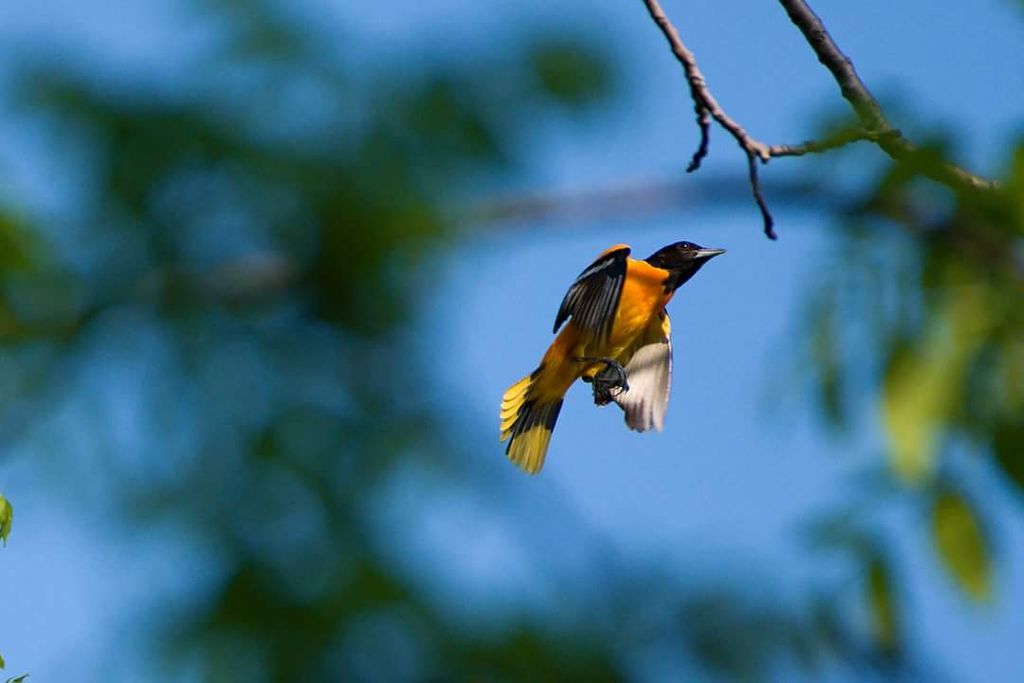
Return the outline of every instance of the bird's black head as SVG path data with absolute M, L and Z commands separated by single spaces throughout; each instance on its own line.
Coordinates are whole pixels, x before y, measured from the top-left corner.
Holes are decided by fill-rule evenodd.
M 667 270 L 671 273 L 665 288 L 672 292 L 688 280 L 710 259 L 725 252 L 725 249 L 708 249 L 691 242 L 683 241 L 671 244 L 660 249 L 646 259 L 647 264 Z

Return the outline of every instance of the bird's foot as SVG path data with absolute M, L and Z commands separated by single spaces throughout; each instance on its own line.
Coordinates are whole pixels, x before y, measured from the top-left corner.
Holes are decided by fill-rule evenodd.
M 603 406 L 608 404 L 617 396 L 629 390 L 626 373 L 622 365 L 610 358 L 602 357 L 580 357 L 577 361 L 589 363 L 602 363 L 606 367 L 591 377 L 583 376 L 581 380 L 592 384 L 593 396 L 595 405 Z

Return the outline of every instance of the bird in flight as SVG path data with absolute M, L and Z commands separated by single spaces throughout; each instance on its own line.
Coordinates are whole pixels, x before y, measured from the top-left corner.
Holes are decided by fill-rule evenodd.
M 664 247 L 642 261 L 630 258 L 631 248 L 621 243 L 606 250 L 578 276 L 565 295 L 555 320 L 554 332 L 561 330 L 536 369 L 505 390 L 500 411 L 501 441 L 507 441 L 506 456 L 528 474 L 536 474 L 542 468 L 549 443 L 566 391 L 578 378 L 591 385 L 596 406 L 614 402 L 623 409 L 627 426 L 635 431 L 662 430 L 670 391 L 672 357 L 670 320 L 665 308 L 677 289 L 688 280 L 710 259 L 725 252 L 721 249 L 708 249 L 684 240 Z

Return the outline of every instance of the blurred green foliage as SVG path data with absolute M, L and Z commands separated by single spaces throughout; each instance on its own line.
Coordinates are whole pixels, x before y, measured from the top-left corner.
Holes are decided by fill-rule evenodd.
M 168 607 L 154 677 L 190 670 L 209 681 L 382 680 L 623 680 L 641 655 L 686 663 L 725 680 L 764 680 L 790 662 L 809 677 L 837 662 L 860 672 L 880 653 L 898 660 L 904 626 L 898 578 L 879 538 L 841 522 L 821 525 L 825 545 L 849 551 L 861 573 L 853 588 L 870 625 L 857 629 L 839 589 L 781 606 L 736 586 L 688 587 L 627 572 L 588 595 L 594 609 L 559 606 L 557 616 L 515 609 L 469 628 L 392 558 L 401 535 L 373 523 L 392 478 L 408 467 L 425 466 L 448 483 L 488 487 L 442 435 L 410 325 L 415 306 L 427 305 L 434 257 L 459 236 L 450 209 L 467 191 L 513 172 L 537 111 L 570 117 L 614 92 L 613 70 L 583 39 L 556 35 L 524 40 L 463 61 L 350 65 L 351 57 L 320 41 L 273 2 L 196 2 L 199 18 L 225 28 L 217 44 L 168 84 L 101 78 L 69 63 L 22 65 L 18 92 L 23 109 L 46 121 L 79 159 L 81 198 L 68 225 L 42 226 L 21 206 L 0 211 L 0 352 L 4 358 L 0 417 L 7 432 L 44 419 L 55 396 L 74 382 L 73 369 L 152 344 L 163 350 L 161 370 L 139 380 L 158 397 L 141 461 L 109 455 L 100 474 L 113 503 L 140 527 L 174 520 L 207 552 L 214 578 L 196 605 Z M 965 593 L 978 600 L 994 595 L 991 549 L 969 495 L 943 485 L 943 444 L 962 434 L 987 452 L 1005 477 L 1024 488 L 1024 307 L 1020 306 L 1024 217 L 1024 153 L 1018 151 L 1002 190 L 939 202 L 915 170 L 886 164 L 870 194 L 846 214 L 838 261 L 812 303 L 811 353 L 824 410 L 835 425 L 851 423 L 848 387 L 864 380 L 865 357 L 882 359 L 871 380 L 887 436 L 892 472 L 911 489 L 930 495 L 931 531 L 938 556 Z M 10 529 L 10 506 L 0 497 L 0 538 Z M 863 327 L 841 314 L 852 310 Z
M 4 683 L 22 683 L 28 678 L 29 674 L 22 674 L 20 675 L 6 678 Z M 2 655 L 0 655 L 0 671 L 6 667 L 6 663 Z M 1 496 L 0 500 L 2 500 Z
M 920 526 L 929 533 L 937 558 L 966 597 L 982 603 L 996 596 L 993 546 L 969 484 L 959 482 L 958 452 L 966 450 L 987 458 L 992 470 L 1024 494 L 1024 257 L 1024 144 L 1012 147 L 1006 174 L 994 190 L 954 191 L 925 180 L 920 163 L 943 163 L 945 145 L 935 145 L 934 153 L 907 165 L 876 159 L 877 179 L 864 194 L 838 215 L 843 237 L 808 312 L 809 353 L 823 412 L 829 423 L 843 430 L 856 427 L 864 414 L 854 403 L 860 395 L 874 396 L 884 433 L 892 483 L 875 489 L 896 496 L 888 501 L 910 498 L 924 502 L 930 522 Z M 868 599 L 881 645 L 898 645 L 900 630 L 891 574 L 872 554 L 862 555 L 869 586 Z M 875 496 L 872 503 L 856 502 L 838 515 L 868 525 L 886 496 Z
M 909 483 L 918 483 L 933 473 L 941 430 L 950 420 L 964 398 L 963 388 L 967 379 L 968 365 L 989 322 L 983 292 L 966 285 L 951 290 L 941 310 L 936 310 L 927 322 L 928 328 L 916 343 L 896 350 L 889 362 L 883 387 L 882 404 L 883 422 L 890 441 L 892 467 L 896 475 Z
M 0 541 L 5 547 L 11 530 L 13 519 L 13 508 L 10 502 L 0 493 Z
M 990 600 L 993 596 L 992 560 L 990 546 L 986 539 L 976 512 L 964 497 L 950 490 L 943 490 L 935 498 L 932 508 L 932 534 L 936 544 L 936 548 L 950 573 L 969 596 L 978 601 Z
M 899 607 L 894 595 L 895 591 L 891 567 L 881 556 L 876 555 L 867 562 L 867 575 L 865 584 L 866 598 L 870 608 L 870 620 L 875 640 L 884 652 L 891 655 L 901 647 L 903 634 L 899 616 Z
M 610 90 L 606 62 L 575 40 L 552 38 L 502 49 L 469 62 L 370 64 L 355 78 L 343 57 L 315 40 L 274 3 L 211 2 L 197 5 L 198 18 L 225 26 L 221 42 L 185 75 L 161 84 L 103 79 L 69 64 L 23 65 L 17 93 L 23 108 L 61 132 L 58 138 L 85 157 L 84 197 L 59 241 L 31 220 L 0 219 L 0 341 L 8 357 L 36 361 L 6 365 L 4 415 L 8 427 L 29 413 L 42 421 L 55 394 L 75 381 L 66 374 L 74 362 L 99 363 L 93 353 L 128 353 L 157 338 L 168 364 L 145 382 L 160 398 L 143 463 L 106 456 L 102 477 L 114 503 L 139 525 L 169 519 L 186 528 L 195 545 L 209 549 L 215 577 L 200 605 L 185 611 L 169 607 L 161 638 L 163 674 L 198 668 L 202 680 L 238 681 L 467 679 L 522 680 L 537 674 L 571 680 L 621 680 L 623 667 L 604 639 L 579 619 L 558 630 L 515 615 L 482 636 L 457 625 L 454 615 L 390 560 L 395 542 L 373 526 L 371 513 L 388 481 L 405 462 L 429 462 L 456 480 L 469 474 L 436 430 L 429 397 L 400 389 L 427 385 L 407 330 L 412 307 L 429 281 L 432 259 L 455 233 L 447 212 L 464 187 L 509 172 L 529 113 L 550 108 L 574 112 Z M 174 450 L 175 435 L 185 429 L 190 446 Z
M 675 657 L 734 680 L 760 680 L 773 662 L 795 655 L 807 662 L 858 658 L 852 638 L 825 638 L 818 625 L 842 622 L 822 605 L 806 618 L 769 604 L 750 613 L 744 597 L 721 585 L 710 603 L 679 589 L 675 581 L 640 582 L 629 573 L 589 594 L 594 610 L 559 605 L 539 614 L 520 606 L 468 624 L 393 557 L 405 554 L 400 534 L 374 522 L 393 479 L 411 466 L 426 466 L 449 485 L 489 486 L 442 436 L 410 323 L 414 306 L 427 302 L 434 259 L 457 235 L 450 209 L 469 190 L 513 172 L 532 118 L 540 112 L 572 116 L 613 91 L 613 74 L 603 57 L 578 38 L 555 35 L 521 40 L 467 60 L 363 63 L 355 74 L 346 57 L 294 23 L 282 5 L 220 1 L 196 4 L 199 19 L 225 28 L 220 40 L 186 72 L 163 84 L 101 77 L 70 63 L 21 65 L 17 97 L 23 108 L 55 130 L 80 196 L 67 223 L 45 227 L 11 206 L 0 224 L 0 350 L 6 357 L 2 416 L 7 432 L 42 422 L 88 369 L 149 349 L 163 360 L 138 381 L 152 397 L 140 409 L 145 431 L 144 456 L 104 453 L 102 467 L 75 481 L 76 490 L 97 490 L 133 524 L 161 529 L 169 520 L 205 552 L 212 574 L 186 609 L 171 595 L 155 637 L 154 679 L 188 672 L 208 681 L 383 680 L 624 680 L 638 657 Z M 102 434 L 103 424 L 78 426 Z

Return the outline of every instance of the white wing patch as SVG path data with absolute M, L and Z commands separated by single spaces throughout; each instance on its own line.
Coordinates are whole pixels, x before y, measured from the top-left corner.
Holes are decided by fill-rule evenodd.
M 670 338 L 664 338 L 639 347 L 625 367 L 629 389 L 625 392 L 620 392 L 612 398 L 625 411 L 625 422 L 630 429 L 641 432 L 654 428 L 659 431 L 663 430 L 671 383 L 672 350 Z

